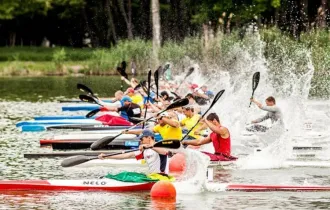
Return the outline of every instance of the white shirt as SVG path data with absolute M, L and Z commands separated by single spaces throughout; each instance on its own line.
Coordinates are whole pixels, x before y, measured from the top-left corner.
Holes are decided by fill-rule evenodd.
M 158 153 L 152 149 L 145 149 L 143 152 L 143 154 L 141 151 L 137 151 L 135 152 L 135 156 L 137 160 L 144 159 L 148 165 L 149 169 L 149 173 L 163 173 L 168 174 L 169 172 L 169 160 L 167 155 L 162 155 Z

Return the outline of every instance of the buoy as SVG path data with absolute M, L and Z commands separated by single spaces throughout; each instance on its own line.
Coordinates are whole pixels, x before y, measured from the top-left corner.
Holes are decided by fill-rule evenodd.
M 170 201 L 175 201 L 176 199 L 176 190 L 173 184 L 169 181 L 158 181 L 158 182 L 154 184 L 150 192 L 151 197 L 154 199 L 158 199 Z
M 171 158 L 169 164 L 169 171 L 172 172 L 176 173 L 179 172 L 183 172 L 185 170 L 186 166 L 186 159 L 184 155 L 185 154 L 179 153 L 176 154 L 172 157 Z

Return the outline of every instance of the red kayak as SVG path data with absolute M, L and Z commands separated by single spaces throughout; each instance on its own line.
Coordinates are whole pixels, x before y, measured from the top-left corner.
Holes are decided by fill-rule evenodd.
M 114 180 L 110 179 L 97 179 L 95 180 L 39 180 L 13 181 L 0 181 L 0 191 L 15 191 L 20 190 L 35 191 L 33 190 L 40 191 L 147 191 L 151 189 L 155 182 L 136 183 L 124 182 Z

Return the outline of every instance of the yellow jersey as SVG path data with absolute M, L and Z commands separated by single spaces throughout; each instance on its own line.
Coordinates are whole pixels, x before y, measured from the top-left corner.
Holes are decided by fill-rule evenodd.
M 181 125 L 184 126 L 189 130 L 196 124 L 200 117 L 200 115 L 198 114 L 196 114 L 192 117 L 186 117 L 182 120 L 181 121 Z M 195 135 L 194 132 L 199 128 L 201 124 L 199 122 L 198 124 L 191 132 L 190 130 L 189 136 L 194 137 L 192 138 L 198 139 L 202 136 L 198 135 Z
M 130 97 L 132 99 L 132 103 L 138 104 L 142 109 L 143 107 L 143 98 L 140 94 L 136 94 Z
M 182 138 L 182 131 L 181 127 L 175 128 L 177 127 L 173 127 L 167 124 L 167 125 L 162 126 L 158 124 L 153 128 L 154 133 L 155 132 L 158 133 L 162 136 L 163 140 L 170 139 L 177 139 L 181 140 Z

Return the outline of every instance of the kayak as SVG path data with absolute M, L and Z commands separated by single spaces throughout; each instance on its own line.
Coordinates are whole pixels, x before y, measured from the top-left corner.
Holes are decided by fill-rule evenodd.
M 87 102 L 79 100 L 61 100 L 58 102 L 63 103 L 89 103 L 91 102 Z M 112 103 L 114 101 L 110 99 L 102 99 L 101 98 L 102 102 L 108 103 Z
M 76 115 L 78 116 L 40 116 L 34 117 L 34 120 L 38 121 L 41 120 L 56 120 L 71 119 L 94 119 L 98 116 L 93 116 L 90 118 L 86 118 L 86 116 L 80 115 L 82 116 Z
M 73 134 L 59 135 L 55 135 L 54 137 L 43 139 L 41 141 L 45 140 L 49 141 L 50 140 L 55 142 L 58 141 L 95 141 L 104 137 L 111 136 L 115 136 L 121 133 L 117 130 L 114 130 L 114 132 L 108 133 L 94 133 L 90 134 L 86 133 L 79 134 L 81 133 Z M 133 134 L 123 134 L 116 138 L 117 139 L 132 139 L 137 138 L 137 135 Z M 155 135 L 155 140 L 158 141 L 162 139 L 161 135 L 157 133 Z
M 23 132 L 39 132 L 48 130 L 65 129 L 76 129 L 84 131 L 88 131 L 107 130 L 126 129 L 127 129 L 133 126 L 119 126 L 105 125 L 99 124 L 101 125 L 88 125 L 78 124 L 66 125 L 57 124 L 53 125 L 25 125 L 21 126 L 22 133 Z M 139 128 L 143 128 L 140 126 L 136 127 Z
M 100 105 L 96 104 L 72 104 L 74 105 L 70 105 L 62 106 L 62 111 L 93 111 L 91 110 L 99 109 L 100 107 Z
M 86 179 L 84 180 L 16 180 L 0 181 L 0 191 L 6 192 L 11 191 L 111 191 L 115 192 L 118 191 L 150 191 L 155 182 L 134 183 L 128 182 L 123 182 L 110 179 L 92 179 L 90 180 Z M 330 186 L 307 186 L 285 185 L 267 185 L 263 184 L 259 185 L 255 184 L 242 184 L 220 183 L 208 182 L 206 185 L 207 188 L 212 188 L 212 186 L 216 186 L 219 191 L 235 191 L 258 192 L 281 191 L 330 191 Z M 173 182 L 174 186 L 179 185 L 180 183 Z
M 88 139 L 84 140 L 51 140 L 43 139 L 41 140 L 40 141 L 40 145 L 43 146 L 50 146 L 54 149 L 60 150 L 63 149 L 85 149 L 90 148 L 91 144 L 95 142 L 95 140 L 92 141 Z M 104 148 L 125 148 L 138 147 L 140 143 L 139 139 L 135 137 L 134 139 L 128 139 L 118 138 L 114 140 L 110 143 Z
M 41 120 L 55 120 L 72 119 L 94 119 L 98 117 L 106 114 L 110 114 L 115 116 L 119 116 L 120 115 L 116 112 L 112 112 L 110 111 L 108 112 L 102 112 L 101 114 L 97 114 L 89 118 L 85 118 L 87 117 L 84 115 L 68 116 L 65 115 L 61 116 L 62 115 L 54 116 L 40 116 L 34 117 L 34 120 L 38 121 Z
M 55 128 L 58 126 L 64 129 L 67 125 L 69 129 L 80 128 L 76 126 L 78 125 L 82 126 L 84 125 L 90 126 L 93 125 L 99 125 L 120 126 L 133 126 L 134 124 L 119 116 L 109 115 L 111 114 L 106 114 L 93 119 L 72 119 L 52 120 L 48 120 L 30 121 L 20 122 L 16 124 L 17 127 L 21 127 L 23 132 L 24 131 L 42 131 L 47 129 L 48 130 L 47 126 L 55 126 Z
M 94 119 L 86 118 L 84 119 L 69 119 L 51 120 L 40 120 L 34 121 L 36 120 L 28 121 L 23 121 L 16 123 L 16 127 L 20 127 L 24 125 L 65 125 L 78 124 L 97 125 L 101 125 L 105 123 Z
M 155 182 L 136 183 L 126 182 L 119 181 L 110 179 L 93 179 L 89 180 L 87 179 L 85 180 L 28 180 L 24 181 L 22 180 L 4 181 L 0 181 L 0 191 L 16 191 L 20 190 L 43 191 L 146 191 L 151 189 Z
M 105 167 L 117 166 L 134 167 L 148 167 L 144 160 L 128 159 L 102 159 L 104 160 L 98 159 L 94 159 L 96 160 L 91 160 L 87 162 L 74 166 L 75 167 L 81 168 L 94 167 L 100 167 L 98 166 Z M 220 167 L 227 166 L 231 165 L 235 163 L 235 161 L 210 161 L 209 166 L 212 167 Z

